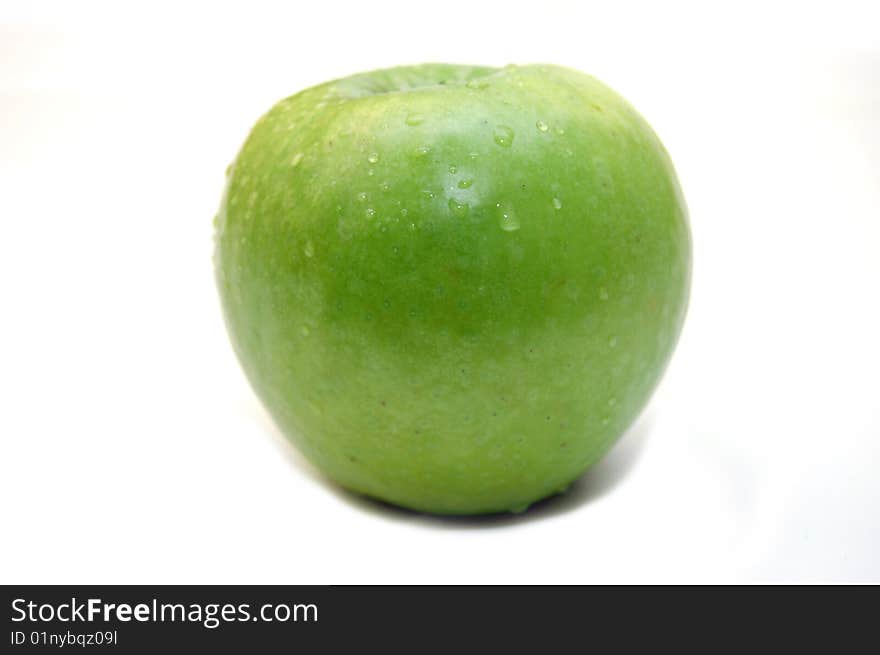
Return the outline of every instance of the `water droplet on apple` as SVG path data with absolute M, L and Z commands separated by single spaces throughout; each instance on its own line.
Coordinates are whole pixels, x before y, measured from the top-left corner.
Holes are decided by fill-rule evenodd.
M 610 417 L 606 416 L 604 417 L 603 417 L 601 421 L 602 425 L 607 425 L 610 421 Z
M 431 190 L 427 190 L 427 189 L 422 191 L 422 193 L 425 197 L 429 199 L 434 199 L 435 195 Z
M 311 258 L 314 254 L 314 245 L 310 240 L 305 243 L 303 251 L 306 257 Z
M 496 203 L 496 207 L 498 210 L 498 222 L 502 230 L 510 232 L 520 229 L 520 222 L 511 208 L 501 203 Z
M 495 127 L 493 137 L 495 142 L 502 147 L 511 147 L 514 137 L 514 131 L 509 127 L 505 125 L 499 125 Z
M 474 152 L 470 152 L 472 153 L 469 153 L 468 157 L 471 161 L 475 161 L 478 157 L 478 153 Z
M 300 329 L 301 334 L 305 337 L 309 336 L 310 332 L 310 328 L 306 325 L 302 325 Z
M 337 231 L 340 237 L 345 240 L 348 240 L 352 238 L 352 227 L 349 220 L 345 217 L 340 217 L 339 221 L 337 225 Z
M 372 164 L 376 164 L 379 160 L 379 156 L 376 152 L 372 153 L 367 157 L 367 161 Z
M 291 160 L 291 166 L 295 168 L 299 165 L 302 160 L 304 156 L 302 152 L 299 152 L 294 155 Z
M 367 198 L 367 193 L 365 192 L 361 192 L 357 194 L 357 198 L 359 202 L 366 202 Z
M 416 156 L 421 157 L 426 157 L 432 149 L 428 146 L 423 145 L 416 148 L 415 152 Z
M 459 218 L 466 217 L 469 211 L 469 205 L 465 203 L 460 203 L 456 200 L 454 198 L 450 198 L 448 204 L 450 210 L 453 215 Z
M 385 182 L 381 184 L 381 189 L 386 192 L 390 190 L 390 185 L 386 182 Z
M 454 165 L 450 165 L 448 169 L 450 174 L 455 174 L 457 171 L 457 167 Z
M 373 168 L 369 168 L 367 172 L 368 176 L 372 176 L 376 173 L 375 172 Z
M 538 120 L 536 123 L 536 127 L 540 132 L 545 133 L 549 130 L 549 127 L 547 123 L 542 120 Z
M 413 113 L 406 116 L 405 123 L 410 126 L 416 126 L 422 124 L 425 120 L 424 115 L 419 113 Z
M 375 216 L 377 211 L 373 208 L 371 207 L 366 209 L 365 214 L 366 218 L 371 218 Z
M 565 130 L 561 127 L 558 127 L 554 130 L 557 135 L 561 136 L 565 134 Z
M 486 80 L 482 79 L 472 79 L 474 80 L 469 80 L 466 84 L 467 87 L 472 89 L 481 90 L 486 88 L 490 85 Z
M 457 183 L 457 187 L 461 189 L 466 189 L 470 187 L 473 183 L 473 179 L 462 179 Z
M 553 206 L 556 210 L 560 210 L 562 207 L 562 203 L 560 199 L 556 197 L 555 196 L 552 200 L 552 204 Z

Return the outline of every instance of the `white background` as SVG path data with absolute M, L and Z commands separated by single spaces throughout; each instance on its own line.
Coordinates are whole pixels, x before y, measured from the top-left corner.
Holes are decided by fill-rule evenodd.
M 880 262 L 880 21 L 868 2 L 687 4 L 664 2 L 372 2 L 287 2 L 284 10 L 248 1 L 237 8 L 121 3 L 3 3 L 0 14 L 0 583 L 513 583 L 819 581 L 880 581 Z M 516 517 L 438 520 L 352 498 L 323 480 L 279 435 L 249 388 L 227 341 L 212 280 L 212 224 L 227 167 L 255 119 L 276 100 L 317 82 L 373 68 L 425 61 L 490 64 L 548 62 L 569 65 L 599 77 L 627 97 L 656 128 L 676 163 L 691 213 L 695 259 L 691 310 L 678 351 L 663 384 L 637 425 L 567 496 Z

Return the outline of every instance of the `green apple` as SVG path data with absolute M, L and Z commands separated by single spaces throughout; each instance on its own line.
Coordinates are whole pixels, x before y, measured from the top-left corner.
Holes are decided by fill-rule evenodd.
M 685 316 L 690 280 L 691 244 L 685 203 L 669 156 L 650 127 L 624 99 L 589 75 L 552 65 L 494 68 L 431 64 L 375 71 L 319 85 L 282 100 L 257 122 L 231 168 L 216 225 L 215 269 L 226 321 L 234 348 L 255 391 L 282 430 L 322 472 L 350 491 L 416 510 L 449 515 L 522 510 L 537 500 L 562 491 L 603 455 L 644 407 L 672 352 Z

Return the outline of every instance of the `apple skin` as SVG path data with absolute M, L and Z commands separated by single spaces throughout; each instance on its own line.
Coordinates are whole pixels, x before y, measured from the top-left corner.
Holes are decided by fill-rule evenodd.
M 230 338 L 251 384 L 281 429 L 320 470 L 348 490 L 408 508 L 443 515 L 522 510 L 537 500 L 562 491 L 608 450 L 644 407 L 675 346 L 686 311 L 691 271 L 691 241 L 685 204 L 671 161 L 652 129 L 623 98 L 590 76 L 555 65 L 491 68 L 430 64 L 367 73 L 313 87 L 280 102 L 258 121 L 232 166 L 215 228 L 215 271 Z

